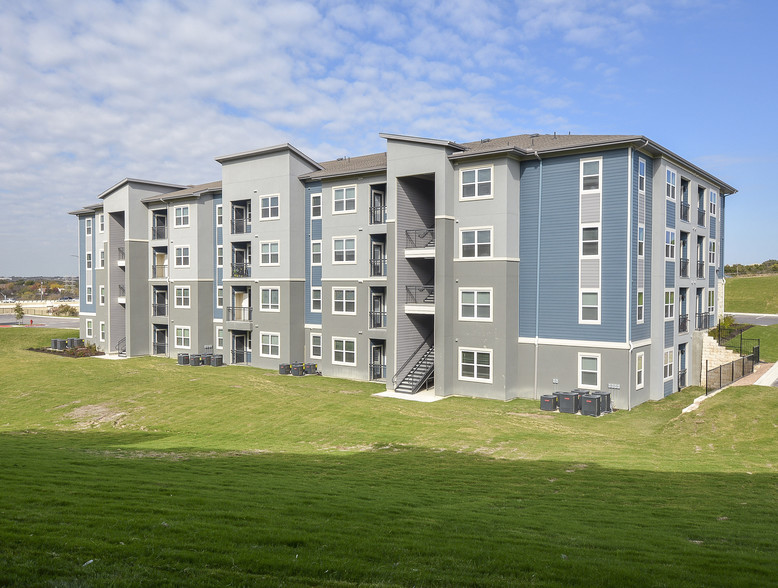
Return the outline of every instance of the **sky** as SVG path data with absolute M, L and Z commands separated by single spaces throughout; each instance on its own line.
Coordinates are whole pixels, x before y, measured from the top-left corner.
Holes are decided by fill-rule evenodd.
M 385 151 L 382 132 L 446 139 L 460 142 L 525 133 L 635 134 L 647 136 L 739 189 L 727 199 L 725 263 L 751 264 L 778 257 L 778 201 L 771 169 L 778 159 L 776 99 L 778 1 L 662 0 L 648 2 L 615 0 L 489 0 L 285 1 L 37 0 L 30 2 L 0 2 L 0 276 L 73 275 L 78 271 L 76 221 L 68 212 L 98 201 L 96 196 L 126 177 L 188 185 L 220 180 L 220 168 L 214 157 L 287 142 L 320 161 Z

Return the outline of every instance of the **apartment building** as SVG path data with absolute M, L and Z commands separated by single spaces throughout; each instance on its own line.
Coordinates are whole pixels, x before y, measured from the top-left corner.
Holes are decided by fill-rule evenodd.
M 499 399 L 534 398 L 554 390 L 610 390 L 616 408 L 628 408 L 701 381 L 702 337 L 723 310 L 724 202 L 736 189 L 651 140 L 637 135 L 522 135 L 464 143 L 383 133 L 385 152 L 319 163 L 288 144 L 215 158 L 222 165 L 222 181 L 191 187 L 126 179 L 99 196 L 102 202 L 71 213 L 78 217 L 82 288 L 81 335 L 112 353 L 174 355 L 213 345 L 228 363 L 276 369 L 281 362 L 314 361 L 325 375 L 383 382 L 389 389 L 409 393 L 431 387 L 438 396 L 459 395 Z

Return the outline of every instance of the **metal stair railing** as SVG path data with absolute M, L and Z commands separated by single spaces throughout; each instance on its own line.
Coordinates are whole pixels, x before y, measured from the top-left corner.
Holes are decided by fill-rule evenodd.
M 434 335 L 434 332 L 428 335 L 416 349 L 412 352 L 408 358 L 396 372 L 393 376 L 391 380 L 393 386 L 396 384 L 401 374 L 404 376 L 407 375 L 405 371 L 409 365 L 417 363 L 419 358 L 426 353 L 426 349 L 423 353 L 422 351 L 426 346 L 433 347 L 429 344 Z

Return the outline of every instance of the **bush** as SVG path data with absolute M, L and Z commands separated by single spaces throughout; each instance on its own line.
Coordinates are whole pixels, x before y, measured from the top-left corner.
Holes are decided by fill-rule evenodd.
M 17 303 L 14 308 L 14 312 L 16 320 L 20 321 L 24 318 L 25 314 L 24 309 L 21 304 L 22 303 Z
M 74 317 L 79 315 L 78 309 L 70 305 L 62 304 L 52 309 L 51 314 L 57 316 L 63 316 Z

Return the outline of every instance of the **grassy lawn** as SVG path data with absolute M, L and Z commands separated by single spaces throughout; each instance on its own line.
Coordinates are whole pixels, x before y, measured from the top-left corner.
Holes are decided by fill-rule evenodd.
M 725 301 L 725 312 L 778 314 L 778 274 L 768 276 L 746 277 L 728 277 L 726 282 Z
M 760 357 L 761 361 L 770 362 L 774 362 L 778 361 L 778 325 L 773 325 L 769 326 L 755 326 L 743 332 L 743 338 L 760 339 Z M 726 345 L 732 348 L 737 348 L 739 345 L 739 338 L 736 338 Z
M 62 358 L 23 350 L 66 335 L 61 331 L 0 328 L 0 517 L 0 585 L 151 585 L 428 586 L 451 585 L 498 586 L 532 584 L 540 586 L 765 586 L 778 577 L 778 492 L 777 395 L 774 389 L 755 387 L 732 388 L 706 401 L 697 413 L 680 414 L 701 390 L 689 389 L 658 402 L 599 418 L 541 412 L 535 401 L 502 402 L 455 398 L 427 405 L 374 397 L 381 386 L 326 378 L 293 378 L 246 367 L 182 367 L 167 359 L 141 358 L 118 361 Z

